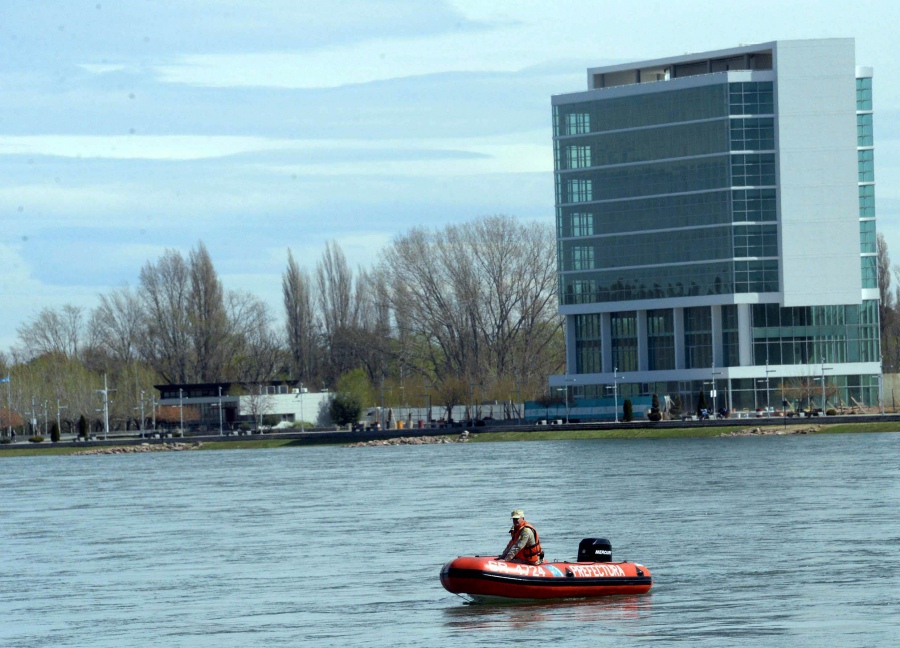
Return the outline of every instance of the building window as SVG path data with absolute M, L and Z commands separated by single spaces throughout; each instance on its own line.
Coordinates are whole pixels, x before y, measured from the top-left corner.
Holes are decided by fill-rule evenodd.
M 579 237 L 592 236 L 594 233 L 594 219 L 592 213 L 577 212 L 570 215 L 570 236 Z
M 740 187 L 745 186 L 754 186 L 775 185 L 775 158 L 773 154 L 737 154 L 732 156 L 732 185 Z
M 588 270 L 594 268 L 594 246 L 574 246 L 572 249 L 572 257 L 571 270 Z
M 734 257 L 738 258 L 757 257 L 773 257 L 778 255 L 777 226 L 772 224 L 770 225 L 745 225 L 735 226 L 733 230 L 734 252 Z
M 873 115 L 869 113 L 857 115 L 857 128 L 858 140 L 857 145 L 861 147 L 873 146 Z
M 751 306 L 751 319 L 754 361 L 756 365 L 771 364 L 813 365 L 825 362 L 875 362 L 879 359 L 878 300 L 865 300 L 861 306 L 848 305 L 781 308 L 776 304 L 756 304 Z
M 869 220 L 867 221 L 860 221 L 860 253 L 876 253 L 876 235 L 875 220 Z
M 777 260 L 756 260 L 752 261 L 735 261 L 734 266 L 735 293 L 753 293 L 778 292 L 779 286 L 778 273 L 779 269 Z
M 736 190 L 732 191 L 733 211 L 733 222 L 757 222 L 762 221 L 775 222 L 777 217 L 776 202 L 776 191 L 773 187 L 769 189 L 748 189 Z
M 877 260 L 876 256 L 862 256 L 861 259 L 862 283 L 862 288 L 877 288 Z
M 747 115 L 774 114 L 774 94 L 772 82 L 743 82 L 729 84 L 729 106 L 731 115 Z
M 738 310 L 736 305 L 726 305 L 721 307 L 722 319 L 723 347 L 723 359 L 721 364 L 724 366 L 740 366 L 740 348 L 738 324 Z
M 567 202 L 571 203 L 592 201 L 592 183 L 590 179 L 583 179 L 577 178 L 568 180 L 567 185 Z
M 647 310 L 648 358 L 648 370 L 668 370 L 675 369 L 675 348 L 673 314 L 671 309 Z
M 567 168 L 571 169 L 589 167 L 591 166 L 591 151 L 590 146 L 584 145 L 572 145 L 566 147 L 566 156 Z
M 712 342 L 712 326 L 711 309 L 707 307 L 691 307 L 684 309 L 685 359 L 685 368 L 707 368 L 713 366 Z
M 589 113 L 583 112 L 578 112 L 574 113 L 568 113 L 564 115 L 564 135 L 570 135 L 590 133 L 590 117 Z
M 613 366 L 620 372 L 633 371 L 638 371 L 637 352 L 638 348 L 637 325 L 636 312 L 611 313 L 611 341 Z
M 859 111 L 872 111 L 872 78 L 857 78 L 856 83 L 857 109 Z
M 731 150 L 736 151 L 758 151 L 775 149 L 774 126 L 774 118 L 739 118 L 730 120 Z
M 858 151 L 858 160 L 859 182 L 874 182 L 874 149 L 864 149 Z
M 859 214 L 860 218 L 875 218 L 875 204 L 874 185 L 861 185 L 859 188 Z
M 601 315 L 597 314 L 575 315 L 575 326 L 576 368 L 577 373 L 600 373 L 602 369 L 601 322 Z

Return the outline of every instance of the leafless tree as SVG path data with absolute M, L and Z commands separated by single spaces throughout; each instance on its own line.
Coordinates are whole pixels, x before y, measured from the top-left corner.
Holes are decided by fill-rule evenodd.
M 317 265 L 316 275 L 325 347 L 328 358 L 325 379 L 332 385 L 342 373 L 355 368 L 354 334 L 358 324 L 358 306 L 353 299 L 353 276 L 345 257 L 338 244 L 332 241 L 327 243 L 321 260 Z
M 100 295 L 100 303 L 92 312 L 89 321 L 89 339 L 92 347 L 103 349 L 117 364 L 126 364 L 139 356 L 139 345 L 144 326 L 144 312 L 139 298 L 129 287 L 125 286 L 104 295 Z
M 300 380 L 309 380 L 313 378 L 315 360 L 317 356 L 317 332 L 312 281 L 308 273 L 301 271 L 290 250 L 288 250 L 288 266 L 282 277 L 282 288 L 286 319 L 287 344 L 291 357 L 291 369 L 294 377 Z
M 417 352 L 416 366 L 431 373 L 437 383 L 455 375 L 464 381 L 475 380 L 483 382 L 487 392 L 503 377 L 515 376 L 525 385 L 543 383 L 547 375 L 562 368 L 561 319 L 556 312 L 556 267 L 554 237 L 549 226 L 521 223 L 508 216 L 485 217 L 471 224 L 450 226 L 434 234 L 420 227 L 395 240 L 385 256 L 385 267 L 391 278 L 391 302 L 400 329 L 408 330 L 417 342 L 408 346 Z
M 46 308 L 42 309 L 30 323 L 19 327 L 17 333 L 26 353 L 32 357 L 48 354 L 54 354 L 70 358 L 78 358 L 84 331 L 83 308 L 68 304 L 57 310 Z
M 174 384 L 184 384 L 192 381 L 190 355 L 191 350 L 190 325 L 191 274 L 188 264 L 177 250 L 166 250 L 163 255 L 156 263 L 148 262 L 140 272 L 140 295 L 144 304 L 146 320 L 141 354 L 165 380 Z
M 281 341 L 272 326 L 272 318 L 268 305 L 256 296 L 241 292 L 229 292 L 227 300 L 227 309 L 228 333 L 225 337 L 230 343 L 225 349 L 230 361 L 223 375 L 234 380 L 256 383 L 273 379 L 282 358 L 282 346 Z
M 222 284 L 215 270 L 208 252 L 203 243 L 199 242 L 197 246 L 189 255 L 190 273 L 190 334 L 195 365 L 193 373 L 195 380 L 202 382 L 213 382 L 220 379 L 225 361 L 224 348 L 227 325 Z

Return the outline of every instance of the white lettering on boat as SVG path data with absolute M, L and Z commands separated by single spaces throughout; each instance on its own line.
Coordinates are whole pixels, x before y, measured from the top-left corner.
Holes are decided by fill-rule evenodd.
M 486 564 L 486 569 L 489 571 L 519 576 L 540 577 L 546 577 L 547 573 L 543 567 L 519 563 L 510 563 L 503 561 L 490 560 Z
M 576 577 L 622 577 L 626 576 L 624 571 L 618 564 L 604 563 L 598 563 L 587 565 L 571 565 L 570 568 Z

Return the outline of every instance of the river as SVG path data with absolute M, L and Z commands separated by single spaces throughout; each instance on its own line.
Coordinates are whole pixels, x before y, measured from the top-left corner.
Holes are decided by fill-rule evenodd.
M 900 644 L 900 433 L 807 436 L 538 442 L 357 448 L 323 447 L 95 456 L 0 458 L 0 647 L 45 647 L 453 646 L 556 645 L 610 646 L 678 643 L 694 646 L 879 646 Z M 511 509 L 521 507 L 540 532 L 547 559 L 573 559 L 582 537 L 608 537 L 616 560 L 638 560 L 652 569 L 655 585 L 648 595 L 595 601 L 516 605 L 470 605 L 441 589 L 440 565 L 459 554 L 496 554 L 506 543 Z

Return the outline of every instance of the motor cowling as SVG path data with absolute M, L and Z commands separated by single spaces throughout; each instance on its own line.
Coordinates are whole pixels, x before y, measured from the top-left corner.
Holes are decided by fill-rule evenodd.
M 585 538 L 579 543 L 577 560 L 580 562 L 612 562 L 612 547 L 609 540 L 602 538 Z

